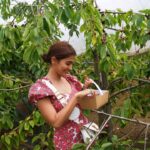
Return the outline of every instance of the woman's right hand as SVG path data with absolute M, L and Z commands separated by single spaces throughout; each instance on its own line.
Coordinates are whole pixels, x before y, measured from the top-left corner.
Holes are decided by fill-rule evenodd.
M 83 89 L 87 89 L 93 82 L 93 80 L 87 77 L 86 76 L 85 81 L 83 87 Z
M 96 90 L 90 89 L 86 89 L 84 90 L 77 93 L 76 93 L 75 97 L 76 95 L 77 101 L 79 101 L 86 98 L 86 99 L 90 99 L 95 97 L 97 94 L 96 95 Z

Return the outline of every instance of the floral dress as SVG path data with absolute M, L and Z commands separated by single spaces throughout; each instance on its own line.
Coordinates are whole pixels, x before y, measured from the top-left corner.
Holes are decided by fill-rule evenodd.
M 72 146 L 76 143 L 82 142 L 81 128 L 84 124 L 88 123 L 88 119 L 82 114 L 82 111 L 80 111 L 79 122 L 78 124 L 75 122 L 71 120 L 68 120 L 64 125 L 59 128 L 56 128 L 54 131 L 54 136 L 53 140 L 55 147 L 56 150 L 70 150 Z M 35 84 L 32 85 L 29 91 L 29 102 L 32 103 L 36 104 L 37 101 L 42 99 L 46 97 L 49 97 L 49 99 L 56 110 L 58 112 L 63 108 L 62 104 L 59 102 L 54 94 L 46 85 L 42 83 L 42 79 L 38 79 Z M 72 97 L 73 97 L 76 92 L 81 91 L 82 87 L 80 82 L 76 79 L 76 77 L 70 75 L 66 75 L 66 80 L 70 83 L 72 90 L 70 94 L 64 94 L 64 97 L 66 97 L 68 102 Z M 79 105 L 75 106 L 77 107 L 81 110 L 80 106 Z M 50 82 L 46 77 L 42 78 L 45 79 L 49 81 Z

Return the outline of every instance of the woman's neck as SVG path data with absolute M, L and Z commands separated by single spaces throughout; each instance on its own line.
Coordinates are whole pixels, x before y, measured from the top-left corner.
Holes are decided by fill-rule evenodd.
M 58 81 L 58 83 L 61 79 L 61 76 L 58 74 L 51 68 L 51 70 L 50 68 L 46 76 L 50 81 L 55 82 L 53 81 Z

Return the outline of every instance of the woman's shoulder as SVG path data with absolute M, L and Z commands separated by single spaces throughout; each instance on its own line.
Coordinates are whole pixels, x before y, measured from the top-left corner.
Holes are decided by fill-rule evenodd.
M 39 79 L 37 79 L 31 86 L 29 90 L 29 92 L 33 90 L 33 91 L 38 90 L 39 90 L 43 87 L 42 80 L 43 78 Z
M 38 79 L 35 83 L 32 84 L 29 90 L 28 96 L 29 100 L 29 102 L 34 103 L 38 100 L 49 96 L 53 95 L 53 92 L 41 81 L 45 78 L 40 78 L 42 79 Z

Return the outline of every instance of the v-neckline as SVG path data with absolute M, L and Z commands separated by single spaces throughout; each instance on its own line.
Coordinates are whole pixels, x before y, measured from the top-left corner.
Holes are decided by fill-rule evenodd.
M 63 95 L 67 94 L 70 95 L 71 95 L 73 90 L 72 84 L 65 76 L 64 78 L 66 79 L 70 86 L 70 90 L 71 88 L 70 92 L 64 93 L 63 93 L 57 89 L 55 85 L 54 85 L 50 79 L 47 78 L 49 77 L 44 76 L 43 79 L 45 79 L 49 81 L 56 89 L 57 91 Z

